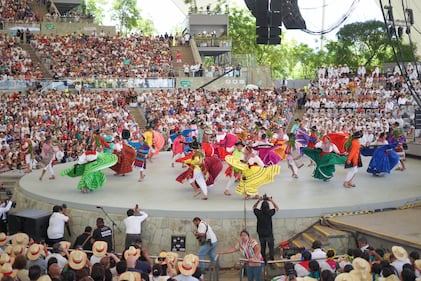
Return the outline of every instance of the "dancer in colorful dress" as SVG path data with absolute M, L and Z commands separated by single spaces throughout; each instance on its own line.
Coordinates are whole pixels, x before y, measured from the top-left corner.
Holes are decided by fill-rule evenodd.
M 189 179 L 189 181 L 195 189 L 195 192 L 194 197 L 196 197 L 202 193 L 203 194 L 202 199 L 203 200 L 207 200 L 208 198 L 208 190 L 203 170 L 204 169 L 204 165 L 203 154 L 199 149 L 200 148 L 195 146 L 191 148 L 194 149 L 190 159 L 184 160 L 184 163 L 191 165 L 191 166 L 193 170 L 193 174 L 192 178 Z
M 80 180 L 77 187 L 82 193 L 86 193 L 89 191 L 93 191 L 99 189 L 104 185 L 106 181 L 106 176 L 100 170 L 111 167 L 117 163 L 117 156 L 113 154 L 99 153 L 95 150 L 94 145 L 90 144 L 87 149 L 83 154 L 79 156 L 79 160 L 74 166 L 64 170 L 59 173 L 63 176 L 68 175 L 66 176 L 75 177 L 81 176 Z
M 379 176 L 385 173 L 390 174 L 390 171 L 399 163 L 400 159 L 399 155 L 394 150 L 398 144 L 397 143 L 389 144 L 386 139 L 386 136 L 384 132 L 382 132 L 379 137 L 372 145 L 375 146 L 370 162 L 367 169 L 367 172 L 373 174 L 373 176 Z
M 230 190 L 236 181 L 239 181 L 241 177 L 241 172 L 239 169 L 235 168 L 230 165 L 229 164 L 226 170 L 225 171 L 225 175 L 230 178 L 229 179 L 227 183 L 225 188 L 224 195 L 228 196 L 232 196 Z M 235 145 L 235 150 L 233 151 L 232 156 L 240 162 L 243 157 L 243 153 L 242 151 L 244 147 L 244 143 L 242 141 L 238 141 Z
M 243 151 L 243 159 L 234 158 L 232 155 L 228 155 L 225 157 L 225 161 L 234 168 L 236 168 L 241 171 L 241 177 L 238 185 L 236 188 L 236 193 L 244 196 L 245 199 L 255 199 L 259 198 L 258 189 L 263 185 L 268 183 L 273 182 L 275 175 L 279 174 L 280 170 L 280 165 L 272 165 L 265 167 L 263 162 L 256 153 L 252 151 L 251 147 L 246 146 Z
M 135 148 L 136 152 L 136 156 L 133 165 L 139 169 L 139 177 L 138 181 L 140 182 L 144 180 L 145 176 L 146 165 L 148 153 L 150 152 L 150 148 L 148 144 L 145 141 L 144 135 L 140 135 L 138 139 L 138 141 L 128 141 L 128 144 Z
M 360 150 L 361 146 L 359 140 L 362 136 L 362 132 L 358 131 L 353 134 L 352 135 L 349 139 L 345 145 L 346 148 L 348 152 L 348 155 L 345 164 L 345 169 L 350 169 L 347 174 L 344 182 L 343 185 L 346 188 L 354 187 L 356 186 L 352 181 L 358 171 L 358 167 L 362 167 L 362 163 L 361 159 Z
M 118 161 L 115 165 L 110 168 L 114 171 L 115 171 L 115 175 L 119 175 L 124 176 L 127 174 L 132 172 L 133 168 L 133 164 L 136 158 L 136 151 L 133 147 L 128 144 L 126 140 L 125 140 L 121 142 L 119 136 L 116 136 L 115 140 L 114 149 L 114 154 L 118 157 Z
M 330 180 L 334 176 L 335 170 L 335 165 L 344 164 L 346 160 L 346 156 L 339 156 L 340 152 L 336 145 L 332 143 L 330 137 L 326 134 L 314 147 L 314 149 L 308 148 L 303 148 L 303 153 L 313 160 L 316 166 L 313 172 L 313 177 L 319 179 L 326 181 Z
M 395 148 L 394 147 L 395 152 L 399 155 L 400 159 L 399 161 L 400 165 L 399 166 L 396 170 L 400 171 L 404 171 L 406 168 L 404 162 L 406 160 L 406 156 L 404 148 L 404 144 L 406 141 L 406 139 L 404 135 L 403 129 L 400 127 L 399 122 L 395 122 L 392 126 L 392 133 L 389 138 L 388 140 L 390 144 L 396 143 L 397 144 Z
M 58 148 L 53 146 L 51 136 L 47 136 L 45 141 L 42 147 L 41 155 L 42 157 L 41 164 L 42 162 L 45 166 L 42 170 L 41 176 L 39 178 L 40 181 L 42 181 L 44 174 L 45 176 L 46 171 L 49 171 L 50 175 L 49 179 L 54 181 L 55 177 L 53 167 L 53 163 L 55 159 L 55 155 L 58 150 Z

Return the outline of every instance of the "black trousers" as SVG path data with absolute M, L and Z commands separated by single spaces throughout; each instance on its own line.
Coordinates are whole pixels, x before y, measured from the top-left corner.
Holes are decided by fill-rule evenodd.
M 266 245 L 268 246 L 269 252 L 269 258 L 270 260 L 274 260 L 274 237 L 272 236 L 260 236 L 259 234 L 259 239 L 261 247 L 261 254 L 265 261 L 267 261 L 266 256 Z
M 8 233 L 7 228 L 7 222 L 1 219 L 0 220 L 0 232 L 4 232 L 7 236 Z

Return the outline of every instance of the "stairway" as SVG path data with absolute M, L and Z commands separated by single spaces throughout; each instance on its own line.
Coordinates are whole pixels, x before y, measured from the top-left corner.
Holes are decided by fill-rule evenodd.
M 25 174 L 20 171 L 16 170 L 12 171 L 11 171 L 0 174 L 0 184 L 1 182 L 0 191 L 0 200 L 3 201 L 8 198 L 7 197 L 6 193 L 7 191 L 11 191 L 14 193 L 20 179 L 20 178 Z
M 286 132 L 288 133 L 290 132 L 292 127 L 295 122 L 294 120 L 298 119 L 302 120 L 305 113 L 305 109 L 303 108 L 299 109 L 297 109 L 295 110 L 290 122 L 289 123 L 287 127 Z
M 351 233 L 339 230 L 326 226 L 317 223 L 305 231 L 299 234 L 295 237 L 289 240 L 289 245 L 296 248 L 303 249 L 311 249 L 312 243 L 316 240 L 322 241 L 322 246 L 324 249 L 333 248 L 338 255 L 345 254 L 349 248 L 355 248 L 355 241 Z
M 143 129 L 146 127 L 147 123 L 145 116 L 144 116 L 139 107 L 129 107 L 129 112 L 130 114 L 133 118 L 138 124 L 139 125 L 139 129 Z
M 44 19 L 43 18 L 48 12 L 46 5 L 40 4 L 42 5 L 37 4 L 41 1 L 29 1 L 28 4 L 32 11 L 33 11 L 34 15 L 38 15 L 40 20 Z
M 191 47 L 189 46 L 175 46 L 171 48 L 172 62 L 172 64 L 174 69 L 174 73 L 179 77 L 183 77 L 184 75 L 184 70 L 183 66 L 186 64 L 191 65 L 195 64 L 195 63 Z M 176 61 L 176 57 L 177 51 L 180 51 L 182 57 L 182 61 L 181 63 L 177 63 Z
M 39 65 L 42 76 L 45 79 L 52 79 L 52 75 L 51 74 L 47 69 L 33 49 L 30 44 L 24 43 L 20 44 L 20 46 L 30 55 L 32 62 L 34 66 Z

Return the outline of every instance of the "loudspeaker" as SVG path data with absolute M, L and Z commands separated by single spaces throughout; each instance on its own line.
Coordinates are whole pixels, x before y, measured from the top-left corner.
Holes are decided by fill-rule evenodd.
M 123 129 L 122 132 L 122 139 L 126 140 L 129 139 L 130 139 L 130 131 L 126 129 Z
M 415 124 L 415 129 L 421 129 L 421 110 L 415 110 L 415 122 L 414 126 Z
M 269 11 L 268 10 L 268 0 L 257 0 L 256 3 L 256 16 L 255 14 L 256 20 L 256 26 L 267 26 L 268 24 L 269 19 L 268 16 Z
M 34 209 L 25 209 L 20 211 L 12 213 L 9 213 L 8 218 L 9 233 L 10 235 L 14 234 L 18 232 L 23 232 L 27 234 L 36 241 L 46 240 L 47 236 L 47 230 L 51 213 L 47 211 Z
M 257 29 L 256 27 L 256 32 L 257 36 L 256 41 L 257 44 L 267 44 L 272 45 L 279 44 L 281 43 L 281 39 L 280 37 L 281 33 L 281 29 L 278 27 L 258 27 Z

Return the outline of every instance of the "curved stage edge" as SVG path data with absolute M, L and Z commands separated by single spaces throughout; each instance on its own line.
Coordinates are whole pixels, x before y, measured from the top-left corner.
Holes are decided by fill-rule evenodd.
M 197 216 L 215 219 L 240 219 L 244 217 L 244 209 L 248 218 L 253 216 L 251 211 L 255 200 L 244 201 L 242 197 L 231 190 L 232 196 L 224 196 L 224 191 L 227 180 L 222 170 L 213 187 L 209 187 L 209 200 L 205 201 L 198 198 L 193 198 L 193 191 L 188 183 L 180 184 L 174 180 L 183 170 L 179 164 L 173 169 L 170 164 L 171 152 L 162 152 L 149 163 L 146 172 L 146 179 L 142 182 L 138 182 L 138 171 L 136 170 L 125 176 L 114 176 L 112 169 L 103 170 L 107 176 L 107 182 L 102 189 L 86 194 L 82 193 L 76 189 L 79 178 L 61 177 L 59 172 L 73 164 L 69 163 L 54 166 L 56 180 L 49 180 L 48 172 L 42 181 L 38 181 L 41 171 L 37 170 L 22 177 L 19 183 L 19 189 L 25 196 L 27 200 L 37 200 L 51 204 L 59 204 L 66 203 L 69 208 L 91 211 L 98 211 L 97 206 L 103 207 L 107 212 L 115 214 L 125 214 L 128 207 L 134 207 L 136 203 L 151 216 L 157 217 L 180 218 L 190 218 Z M 275 177 L 275 182 L 261 187 L 259 191 L 261 195 L 265 193 L 273 197 L 280 207 L 280 211 L 276 214 L 276 218 L 299 218 L 318 217 L 334 213 L 382 209 L 396 207 L 421 201 L 421 190 L 419 181 L 421 168 L 421 160 L 407 159 L 405 164 L 407 168 L 404 172 L 394 171 L 389 175 L 375 177 L 365 172 L 370 157 L 363 157 L 364 168 L 360 168 L 355 180 L 357 187 L 346 190 L 342 185 L 347 171 L 341 166 L 337 166 L 335 176 L 331 181 L 325 182 L 312 178 L 312 168 L 306 166 L 309 162 L 308 158 L 304 159 L 305 166 L 299 170 L 299 179 L 293 179 L 285 161 L 281 161 L 281 173 Z

